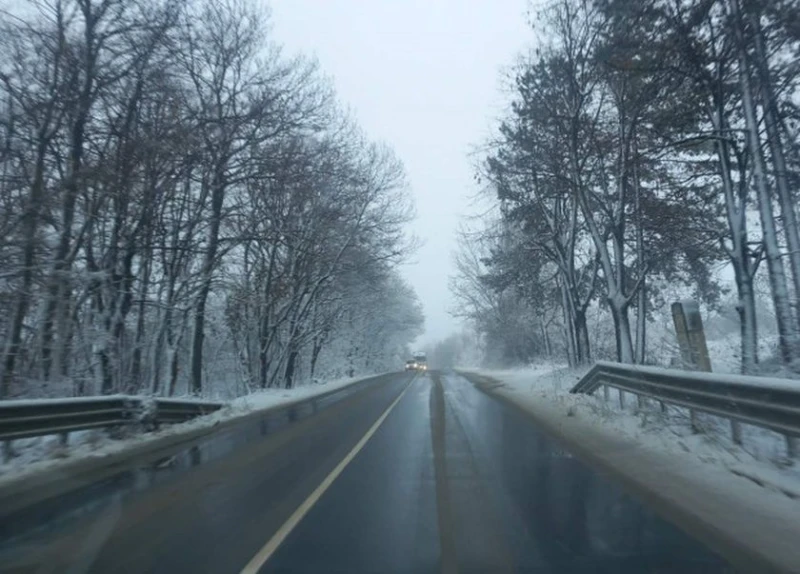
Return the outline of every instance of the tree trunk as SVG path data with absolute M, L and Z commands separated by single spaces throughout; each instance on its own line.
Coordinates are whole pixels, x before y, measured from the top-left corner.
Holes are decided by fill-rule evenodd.
M 315 374 L 318 358 L 323 346 L 323 340 L 321 336 L 314 339 L 312 349 L 310 364 L 310 378 L 314 379 L 313 378 Z
M 559 282 L 562 298 L 562 305 L 564 320 L 565 340 L 567 353 L 567 357 L 569 366 L 574 368 L 578 363 L 579 359 L 577 355 L 577 343 L 575 333 L 575 328 L 574 317 L 572 311 L 571 301 L 562 277 Z
M 614 259 L 613 263 L 605 240 L 594 218 L 593 212 L 589 204 L 585 193 L 579 189 L 577 193 L 581 209 L 599 258 L 605 281 L 615 329 L 615 338 L 618 362 L 633 363 L 634 355 L 628 313 L 629 303 L 623 290 L 625 285 L 624 250 L 624 219 L 617 221 L 611 238 L 614 251 Z M 624 201 L 620 198 L 620 217 L 624 217 Z M 624 195 L 620 190 L 620 196 Z
M 262 311 L 262 317 L 259 323 L 258 351 L 259 361 L 259 387 L 264 390 L 267 387 L 270 368 L 269 351 L 270 346 L 269 315 L 269 310 L 265 305 Z
M 752 276 L 740 270 L 738 265 L 734 266 L 737 289 L 739 299 L 737 310 L 740 320 L 741 339 L 740 343 L 741 359 L 741 373 L 746 374 L 756 374 L 758 359 L 758 347 L 756 305 Z
M 795 211 L 795 199 L 789 185 L 787 168 L 780 126 L 780 116 L 777 97 L 774 92 L 769 66 L 766 43 L 760 21 L 760 14 L 752 7 L 748 14 L 754 37 L 756 68 L 759 74 L 760 84 L 758 92 L 761 96 L 764 122 L 773 168 L 773 176 L 781 209 L 780 215 L 788 249 L 788 257 L 793 280 L 793 295 L 796 329 L 800 330 L 800 314 L 797 307 L 800 302 L 800 232 Z
M 288 389 L 292 388 L 294 381 L 296 364 L 299 353 L 294 343 L 291 343 L 291 349 L 288 355 L 284 378 L 284 388 Z
M 163 369 L 162 363 L 164 355 L 164 348 L 166 336 L 166 323 L 169 310 L 164 309 L 165 316 L 161 319 L 152 354 L 150 392 L 154 395 L 158 395 L 161 391 L 161 377 Z
M 259 349 L 259 387 L 263 389 L 267 388 L 268 382 L 268 377 L 270 369 L 270 362 L 267 350 L 265 347 Z
M 152 250 L 148 250 L 143 259 L 143 275 L 139 292 L 139 300 L 137 308 L 137 315 L 136 328 L 133 353 L 131 361 L 131 380 L 134 392 L 138 392 L 143 386 L 142 377 L 143 349 L 145 342 L 145 322 L 147 309 L 146 304 L 149 288 L 150 277 L 152 265 Z M 151 239 L 148 234 L 147 241 L 149 245 Z
M 639 364 L 645 364 L 646 358 L 646 338 L 647 316 L 647 295 L 645 282 L 643 281 L 637 296 L 638 298 L 637 311 L 635 361 Z
M 545 351 L 545 355 L 548 359 L 552 357 L 552 352 L 550 340 L 548 331 L 548 327 L 544 324 L 541 324 L 540 328 L 541 330 L 541 334 L 544 345 Z
M 190 369 L 191 369 L 190 382 L 192 393 L 199 396 L 202 392 L 203 386 L 202 381 L 205 317 L 207 301 L 211 288 L 218 247 L 223 205 L 225 192 L 224 165 L 217 165 L 212 184 L 211 214 L 207 243 L 202 272 L 202 284 L 196 300 L 191 350 Z
M 203 350 L 204 342 L 205 313 L 208 295 L 210 291 L 210 285 L 206 284 L 201 289 L 196 302 L 192 336 L 190 367 L 190 381 L 191 393 L 195 395 L 202 395 Z
M 168 396 L 173 396 L 176 390 L 179 371 L 178 352 L 186 330 L 186 316 L 181 317 L 181 324 L 179 333 L 177 339 L 174 339 L 174 335 L 171 327 L 167 332 L 168 354 L 168 367 L 169 371 Z
M 114 368 L 110 384 L 102 389 L 103 394 L 110 394 L 114 392 L 128 392 L 130 383 L 127 379 L 128 367 L 128 358 L 124 352 L 125 345 L 124 340 L 126 318 L 130 312 L 133 302 L 133 286 L 134 276 L 132 272 L 132 263 L 134 255 L 132 244 L 128 249 L 122 262 L 122 270 L 118 277 L 114 278 L 111 285 L 111 296 L 114 300 L 109 317 L 107 337 L 110 341 L 114 359 Z
M 738 298 L 737 310 L 740 320 L 740 342 L 741 352 L 740 367 L 742 372 L 748 374 L 755 372 L 758 361 L 757 330 L 757 318 L 755 310 L 755 297 L 753 284 L 754 276 L 758 266 L 758 260 L 754 261 L 748 249 L 747 212 L 747 193 L 745 168 L 740 166 L 740 181 L 736 185 L 731 174 L 732 169 L 730 143 L 726 138 L 729 127 L 726 119 L 721 95 L 715 95 L 715 108 L 709 114 L 717 136 L 715 148 L 717 152 L 726 207 L 726 212 L 731 239 L 731 248 L 727 250 L 734 272 Z
M 645 275 L 647 271 L 645 263 L 644 224 L 641 202 L 641 187 L 639 178 L 638 161 L 638 155 L 633 163 L 634 207 L 636 222 L 636 249 L 637 269 L 639 276 L 639 281 L 637 297 L 636 333 L 635 344 L 635 363 L 644 364 L 646 359 L 646 343 L 647 305 L 648 301 Z M 638 154 L 638 142 L 634 139 L 635 150 Z
M 96 40 L 97 15 L 93 13 L 93 4 L 88 2 L 79 6 L 82 12 L 84 29 L 83 38 L 83 81 L 76 99 L 74 120 L 69 131 L 69 147 L 67 171 L 63 187 L 63 195 L 59 236 L 48 288 L 42 331 L 42 375 L 45 381 L 50 379 L 54 355 L 59 351 L 53 347 L 55 336 L 54 331 L 57 325 L 62 328 L 67 325 L 64 323 L 66 300 L 70 295 L 68 272 L 73 264 L 70 252 L 77 200 L 80 188 L 79 179 L 82 175 L 85 132 L 94 98 L 95 86 L 95 68 L 98 46 Z M 65 359 L 64 338 L 66 334 L 62 330 L 61 353 L 58 359 L 62 372 Z
M 114 310 L 108 308 L 112 303 L 112 301 L 106 302 L 103 300 L 102 287 L 99 280 L 95 290 L 96 307 L 98 314 L 102 318 L 101 322 L 104 328 L 103 339 L 95 345 L 95 352 L 100 368 L 100 394 L 110 394 L 113 387 L 113 378 L 111 360 L 109 355 L 110 335 L 110 326 L 111 320 L 109 316 Z
M 169 369 L 164 366 L 164 359 L 172 339 L 172 317 L 174 305 L 175 289 L 175 279 L 171 272 L 167 276 L 166 299 L 162 307 L 163 318 L 161 317 L 158 333 L 156 338 L 151 369 L 153 377 L 151 387 L 151 391 L 154 395 L 160 393 L 162 389 L 162 375 L 167 375 L 165 380 L 169 381 Z M 163 292 L 158 297 L 160 301 L 163 296 Z
M 297 360 L 300 349 L 299 350 L 300 343 L 299 339 L 301 331 L 296 318 L 293 318 L 290 323 L 289 332 L 289 339 L 287 345 L 287 361 L 284 373 L 284 388 L 291 389 L 294 381 Z
M 2 381 L 0 385 L 0 398 L 8 396 L 17 357 L 21 349 L 22 335 L 22 329 L 30 305 L 33 283 L 33 270 L 35 259 L 36 235 L 39 218 L 39 207 L 41 203 L 44 190 L 44 159 L 47 147 L 43 144 L 38 147 L 34 178 L 24 215 L 22 219 L 23 239 L 22 282 L 8 336 L 8 342 L 4 354 Z
M 169 375 L 168 392 L 168 396 L 174 396 L 176 391 L 179 368 L 178 370 L 177 349 L 175 346 L 170 345 L 168 348 L 168 371 Z
M 576 361 L 578 365 L 586 364 L 591 361 L 591 354 L 589 336 L 585 309 L 575 309 L 574 330 L 576 336 Z
M 798 356 L 798 345 L 797 328 L 793 320 L 785 270 L 776 230 L 771 191 L 768 183 L 766 165 L 763 151 L 747 59 L 745 41 L 742 29 L 743 22 L 739 21 L 733 26 L 737 30 L 739 70 L 739 81 L 742 98 L 742 108 L 744 115 L 750 155 L 752 162 L 752 175 L 757 194 L 764 246 L 779 335 L 781 356 L 784 364 L 791 365 Z M 731 0 L 730 5 L 738 13 L 738 0 Z
M 628 311 L 629 307 L 626 303 L 618 301 L 619 297 L 609 299 L 610 305 L 615 328 L 617 347 L 617 361 L 623 363 L 634 364 L 634 355 L 629 318 Z

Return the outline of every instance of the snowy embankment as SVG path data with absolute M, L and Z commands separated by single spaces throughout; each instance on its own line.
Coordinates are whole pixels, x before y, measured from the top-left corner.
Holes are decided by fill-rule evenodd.
M 554 365 L 543 365 L 532 369 L 497 371 L 466 369 L 460 371 L 482 387 L 519 406 L 583 457 L 609 471 L 653 502 L 656 507 L 689 530 L 696 527 L 708 544 L 739 554 L 744 563 L 764 565 L 764 556 L 774 563 L 794 565 L 786 571 L 800 571 L 800 551 L 795 540 L 800 533 L 800 462 L 786 460 L 786 444 L 783 435 L 748 425 L 742 425 L 743 445 L 732 444 L 729 421 L 708 415 L 698 415 L 702 432 L 693 434 L 689 422 L 689 411 L 669 405 L 664 413 L 656 401 L 646 399 L 641 407 L 633 394 L 624 393 L 624 408 L 620 406 L 618 390 L 612 390 L 607 402 L 599 390 L 595 396 L 573 395 L 568 392 L 588 369 L 574 370 Z
M 530 369 L 499 371 L 472 371 L 504 383 L 503 391 L 512 396 L 519 396 L 537 400 L 540 407 L 553 409 L 556 413 L 579 418 L 606 431 L 612 431 L 620 437 L 633 440 L 650 448 L 683 457 L 691 457 L 701 462 L 719 466 L 738 476 L 749 477 L 751 481 L 765 488 L 783 493 L 790 498 L 800 500 L 800 461 L 787 461 L 785 438 L 779 434 L 746 424 L 742 425 L 743 444 L 739 446 L 732 443 L 728 421 L 712 415 L 699 415 L 698 420 L 703 432 L 695 433 L 691 431 L 689 410 L 679 407 L 667 406 L 663 413 L 655 400 L 645 400 L 641 408 L 634 394 L 624 393 L 625 408 L 620 408 L 618 391 L 612 389 L 608 401 L 604 400 L 603 393 L 599 391 L 593 395 L 570 394 L 569 390 L 589 369 L 571 370 L 562 366 L 542 365 Z
M 342 379 L 321 384 L 309 384 L 290 389 L 269 389 L 234 399 L 217 412 L 180 424 L 165 426 L 155 432 L 139 432 L 123 428 L 117 437 L 102 429 L 70 433 L 68 445 L 62 445 L 57 435 L 15 440 L 13 446 L 16 456 L 6 463 L 0 463 L 0 486 L 46 471 L 53 472 L 79 461 L 99 460 L 145 450 L 151 446 L 155 447 L 165 442 L 178 442 L 183 438 L 188 439 L 211 432 L 223 422 L 230 422 L 258 411 L 284 406 L 315 396 L 331 392 L 379 375 L 372 375 L 363 377 Z

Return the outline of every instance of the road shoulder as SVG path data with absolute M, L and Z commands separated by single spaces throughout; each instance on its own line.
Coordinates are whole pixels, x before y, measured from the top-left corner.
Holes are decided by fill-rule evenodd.
M 487 376 L 462 371 L 458 372 L 482 390 L 523 413 L 584 461 L 617 480 L 662 515 L 727 559 L 743 572 L 800 572 L 800 522 L 795 504 L 787 504 L 787 499 L 776 492 L 753 498 L 752 484 L 725 471 L 704 465 L 688 457 L 677 464 L 674 456 L 666 456 L 639 443 L 621 438 L 608 431 L 582 420 L 579 413 L 560 412 L 539 403 L 534 395 L 515 392 Z

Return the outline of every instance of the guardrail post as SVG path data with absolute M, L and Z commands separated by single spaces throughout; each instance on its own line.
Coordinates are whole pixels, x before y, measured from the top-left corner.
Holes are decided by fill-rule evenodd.
M 698 422 L 697 413 L 694 409 L 690 409 L 690 426 L 693 433 L 697 434 L 701 432 L 700 424 L 699 426 Z
M 620 409 L 624 409 L 625 407 L 624 391 L 620 389 L 619 388 L 618 393 L 619 403 Z
M 196 445 L 190 449 L 189 453 L 190 459 L 190 463 L 192 467 L 200 465 L 202 462 L 202 452 L 199 447 Z
M 603 385 L 603 390 L 604 402 L 608 402 L 610 398 L 610 389 L 608 385 Z
M 12 459 L 14 454 L 13 451 L 12 441 L 10 440 L 3 441 L 3 446 L 2 450 L 3 454 L 3 462 L 8 463 Z
M 798 437 L 790 435 L 785 435 L 787 453 L 787 457 L 790 461 L 794 461 L 798 455 Z
M 741 424 L 735 420 L 730 420 L 731 428 L 731 434 L 733 443 L 737 445 L 741 445 L 742 443 L 741 428 Z
M 152 421 L 152 429 L 154 432 L 160 430 L 159 410 L 159 406 L 157 402 L 155 404 Z
M 68 445 L 69 433 L 67 432 L 63 432 L 65 433 L 60 433 L 59 438 L 59 442 L 60 446 L 65 447 Z

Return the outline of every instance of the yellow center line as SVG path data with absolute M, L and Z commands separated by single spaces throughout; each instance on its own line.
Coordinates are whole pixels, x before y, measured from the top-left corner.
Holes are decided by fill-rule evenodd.
M 394 400 L 350 451 L 303 502 L 241 571 L 241 574 L 256 574 L 269 559 L 298 524 L 347 466 L 363 448 L 406 393 L 415 379 L 415 375 L 398 397 Z

